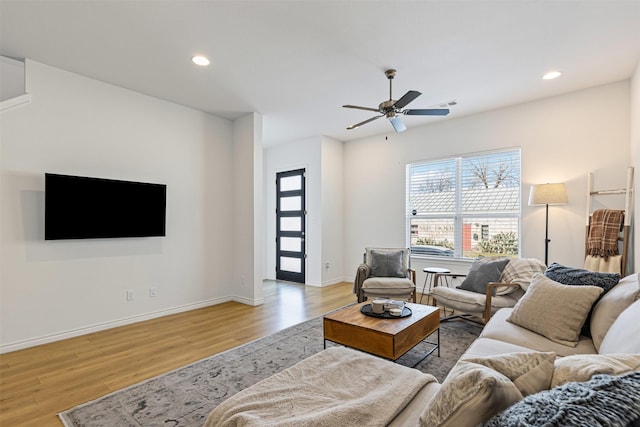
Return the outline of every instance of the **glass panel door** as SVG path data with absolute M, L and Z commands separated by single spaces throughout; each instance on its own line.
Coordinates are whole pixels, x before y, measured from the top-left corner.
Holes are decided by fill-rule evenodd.
M 276 173 L 276 279 L 304 283 L 305 279 L 305 261 L 306 257 L 305 248 L 305 169 L 299 169 L 286 172 Z

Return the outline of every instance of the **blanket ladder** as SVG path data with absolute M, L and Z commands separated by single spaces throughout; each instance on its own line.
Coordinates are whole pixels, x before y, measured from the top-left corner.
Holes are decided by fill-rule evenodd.
M 618 237 L 618 241 L 621 242 L 622 247 L 621 254 L 621 261 L 620 272 L 623 277 L 626 273 L 627 262 L 628 256 L 630 235 L 633 195 L 634 167 L 628 166 L 627 171 L 626 187 L 622 188 L 607 190 L 594 190 L 593 177 L 593 173 L 588 172 L 588 180 L 586 214 L 586 227 L 585 250 L 585 257 L 587 253 L 587 244 L 592 212 L 592 200 L 593 196 L 620 195 L 625 195 L 624 210 L 624 222 L 622 230 L 622 235 Z

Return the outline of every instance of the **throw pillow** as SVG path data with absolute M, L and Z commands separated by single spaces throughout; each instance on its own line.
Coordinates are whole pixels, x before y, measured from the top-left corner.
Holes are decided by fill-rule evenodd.
M 526 290 L 529 286 L 533 276 L 536 273 L 543 273 L 547 267 L 542 261 L 534 258 L 517 258 L 511 260 L 505 267 L 499 281 L 505 283 L 517 283 L 521 289 Z M 514 287 L 498 287 L 495 295 L 506 295 L 518 289 Z
M 640 284 L 638 274 L 636 273 L 623 278 L 617 285 L 603 296 L 595 305 L 592 310 L 590 329 L 594 345 L 598 352 L 605 335 L 620 314 L 635 301 L 640 292 Z
M 458 288 L 459 289 L 485 294 L 489 282 L 495 282 L 499 281 L 502 272 L 507 264 L 511 260 L 508 258 L 481 258 L 474 261 L 465 279 Z
M 620 376 L 597 375 L 587 382 L 571 382 L 561 386 L 526 397 L 485 423 L 485 427 L 513 426 L 548 427 L 582 427 L 586 425 L 595 426 L 631 426 L 640 419 L 640 372 L 635 372 Z
M 530 286 L 525 294 L 515 305 L 507 321 L 535 332 L 546 337 L 554 342 L 573 347 L 577 345 L 579 338 L 579 333 L 585 321 L 587 315 L 597 297 L 603 292 L 602 288 L 591 286 L 565 286 L 550 279 L 537 272 L 534 276 Z
M 588 354 L 574 355 L 558 358 L 555 363 L 550 389 L 551 388 L 570 382 L 582 382 L 587 381 L 597 374 L 620 375 L 630 372 L 640 370 L 640 355 L 626 354 L 610 355 Z
M 552 263 L 544 273 L 546 277 L 565 285 L 584 286 L 597 286 L 602 288 L 603 292 L 594 304 L 598 302 L 602 297 L 620 281 L 620 274 L 614 273 L 605 273 L 593 272 L 588 270 L 563 266 L 557 263 Z M 590 327 L 591 309 L 584 324 L 581 331 L 581 335 L 591 337 Z
M 472 427 L 489 419 L 496 414 L 522 399 L 522 395 L 515 385 L 504 375 L 488 367 L 475 363 L 460 360 L 454 367 L 443 383 L 437 393 L 429 402 L 420 417 L 420 426 L 439 427 L 447 426 L 456 427 Z
M 499 372 L 509 378 L 524 396 L 537 393 L 548 389 L 554 373 L 554 362 L 556 358 L 556 353 L 552 352 L 516 352 L 486 357 L 472 358 L 464 359 L 465 361 L 480 364 L 491 368 Z
M 405 277 L 402 267 L 402 263 L 403 251 L 399 250 L 394 252 L 388 251 L 384 251 L 371 250 L 371 262 L 372 266 L 371 271 L 371 276 L 376 277 Z

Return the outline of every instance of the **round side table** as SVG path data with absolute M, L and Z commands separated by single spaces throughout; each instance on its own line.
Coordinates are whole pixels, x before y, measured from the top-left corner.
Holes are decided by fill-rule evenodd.
M 419 303 L 421 303 L 423 297 L 428 283 L 427 301 L 428 305 L 431 292 L 432 288 L 438 284 L 435 282 L 436 274 L 450 274 L 451 272 L 449 269 L 436 267 L 426 267 L 422 269 L 425 274 L 425 278 L 424 282 Z M 449 285 L 447 280 L 447 286 Z

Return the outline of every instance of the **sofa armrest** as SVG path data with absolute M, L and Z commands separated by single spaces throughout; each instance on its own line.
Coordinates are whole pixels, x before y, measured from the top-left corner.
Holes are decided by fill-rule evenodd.
M 364 293 L 362 290 L 362 285 L 364 281 L 368 278 L 370 274 L 370 270 L 369 266 L 365 263 L 361 263 L 358 267 L 354 281 L 353 292 L 356 294 L 358 303 L 365 301 Z
M 485 310 L 483 314 L 483 319 L 484 323 L 488 322 L 491 316 L 491 305 L 492 297 L 496 288 L 504 286 L 511 287 L 520 287 L 520 285 L 516 283 L 491 282 L 490 282 L 487 286 L 486 295 L 485 306 Z

